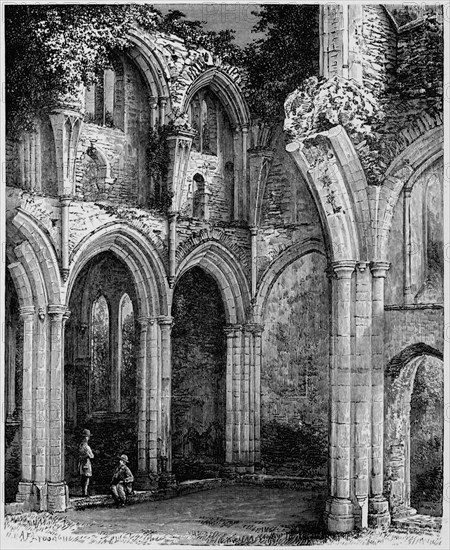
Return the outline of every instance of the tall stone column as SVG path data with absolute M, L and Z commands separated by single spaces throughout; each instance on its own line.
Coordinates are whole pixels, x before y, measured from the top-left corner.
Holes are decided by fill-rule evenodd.
M 48 394 L 49 386 L 48 368 L 49 368 L 47 355 L 48 345 L 47 338 L 48 332 L 48 328 L 45 309 L 41 306 L 38 311 L 38 321 L 36 329 L 36 344 L 34 357 L 35 359 L 35 371 L 33 389 L 35 393 L 34 406 L 34 416 L 35 420 L 34 441 L 35 468 L 34 475 L 34 500 L 33 507 L 41 511 L 47 511 L 47 490 L 48 442 L 49 437 L 48 428 L 49 424 L 48 411 Z
M 161 445 L 161 458 L 165 463 L 163 473 L 170 473 L 172 469 L 171 429 L 171 333 L 172 317 L 168 316 L 161 316 L 157 318 L 161 334 L 161 436 L 162 440 Z
M 333 305 L 335 318 L 334 350 L 333 361 L 330 371 L 331 403 L 330 433 L 329 448 L 330 476 L 330 495 L 327 501 L 325 515 L 327 522 L 328 530 L 332 532 L 350 532 L 354 527 L 353 504 L 351 500 L 351 355 L 351 294 L 352 274 L 355 270 L 355 261 L 338 261 L 333 263 L 333 269 L 337 277 L 332 279 L 333 287 Z
M 252 336 L 249 325 L 244 325 L 242 331 L 242 348 L 243 355 L 242 359 L 241 384 L 241 460 L 242 464 L 248 472 L 249 458 L 250 421 L 250 351 Z
M 233 325 L 234 332 L 233 353 L 233 405 L 234 413 L 233 436 L 233 462 L 238 468 L 241 461 L 241 431 L 242 423 L 241 400 L 241 356 L 242 334 L 242 325 Z
M 403 193 L 403 201 L 404 213 L 403 224 L 404 244 L 405 248 L 404 255 L 404 286 L 403 284 L 404 303 L 408 304 L 413 302 L 413 296 L 411 290 L 412 257 L 411 226 L 411 201 L 412 187 L 405 187 Z
M 149 374 L 147 378 L 149 402 L 148 417 L 148 423 L 147 427 L 149 431 L 148 438 L 148 458 L 149 472 L 155 477 L 158 472 L 158 431 L 159 433 L 158 415 L 160 391 L 160 369 L 158 343 L 158 325 L 155 318 L 149 319 L 149 325 L 147 331 L 147 362 L 149 370 Z
M 145 473 L 147 469 L 147 383 L 147 346 L 148 318 L 143 316 L 137 319 L 139 326 L 139 352 L 137 370 L 137 396 L 138 416 L 137 420 L 138 430 L 138 472 L 137 477 Z
M 52 512 L 65 511 L 67 507 L 66 496 L 66 485 L 64 479 L 64 367 L 64 335 L 63 326 L 68 318 L 65 305 L 48 305 L 48 312 L 50 319 L 50 373 L 49 426 L 49 461 L 47 490 L 48 510 Z
M 248 391 L 249 395 L 248 399 L 249 409 L 249 425 L 248 446 L 249 450 L 247 471 L 253 473 L 260 460 L 260 380 L 261 358 L 261 334 L 263 329 L 262 325 L 252 323 L 244 326 L 248 333 L 249 355 L 249 378 Z
M 241 128 L 235 126 L 233 133 L 234 170 L 234 220 L 244 220 L 243 208 L 242 185 L 242 133 Z
M 255 466 L 259 465 L 261 461 L 261 442 L 260 429 L 261 407 L 260 396 L 261 398 L 261 376 L 262 354 L 262 333 L 264 329 L 263 325 L 254 325 L 253 331 L 254 337 L 254 354 L 253 352 L 254 360 L 254 434 L 254 460 Z
M 226 415 L 225 438 L 225 453 L 226 457 L 225 460 L 227 465 L 231 466 L 233 462 L 233 436 L 234 418 L 233 395 L 233 365 L 234 355 L 233 351 L 234 329 L 232 326 L 226 326 L 224 330 L 226 337 Z
M 23 361 L 22 416 L 21 462 L 21 474 L 16 501 L 21 502 L 27 502 L 31 499 L 33 475 L 33 464 L 32 462 L 33 450 L 33 353 L 35 344 L 34 339 L 35 306 L 26 306 L 20 308 L 20 317 L 23 323 Z
M 352 400 L 353 406 L 352 417 L 354 444 L 354 476 L 355 495 L 359 506 L 355 513 L 355 525 L 359 528 L 366 528 L 368 524 L 369 477 L 371 454 L 371 444 L 370 440 L 371 428 L 371 336 L 372 314 L 371 289 L 371 276 L 367 261 L 357 263 L 356 278 L 355 317 L 355 353 L 352 380 L 353 384 L 352 391 Z
M 243 200 L 243 220 L 249 220 L 249 204 L 250 200 L 249 193 L 247 178 L 247 161 L 248 139 L 248 125 L 241 125 L 242 145 L 242 178 Z
M 369 525 L 373 526 L 388 525 L 390 521 L 390 517 L 387 500 L 383 497 L 383 448 L 384 426 L 384 282 L 390 263 L 378 261 L 371 264 L 372 280 L 372 425 L 371 458 L 372 462 L 370 484 L 369 511 Z

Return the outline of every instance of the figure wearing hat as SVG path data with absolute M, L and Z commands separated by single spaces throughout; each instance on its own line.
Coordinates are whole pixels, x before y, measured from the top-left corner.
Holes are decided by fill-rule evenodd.
M 88 443 L 91 436 L 91 432 L 87 429 L 84 429 L 82 433 L 82 440 L 79 446 L 79 450 L 78 471 L 81 478 L 82 496 L 89 496 L 88 493 L 89 482 L 92 475 L 92 468 L 91 459 L 94 458 L 94 455 L 91 448 Z
M 129 462 L 127 455 L 123 454 L 118 457 L 119 463 L 114 472 L 111 482 L 110 490 L 117 505 L 122 507 L 125 506 L 127 499 L 127 494 L 133 494 L 132 484 L 134 480 L 134 477 L 131 471 L 127 465 Z

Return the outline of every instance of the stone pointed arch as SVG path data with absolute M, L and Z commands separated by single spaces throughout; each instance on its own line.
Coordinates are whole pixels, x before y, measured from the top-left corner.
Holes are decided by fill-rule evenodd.
M 426 362 L 434 359 L 436 367 L 443 368 L 443 356 L 442 352 L 422 342 L 419 342 L 408 346 L 390 360 L 385 370 L 385 415 L 385 439 L 384 443 L 385 461 L 385 474 L 387 494 L 390 504 L 392 516 L 397 517 L 412 513 L 410 498 L 411 494 L 410 483 L 411 464 L 410 447 L 410 423 L 411 398 L 417 372 Z
M 250 291 L 247 280 L 240 265 L 236 260 L 235 256 L 220 242 L 208 240 L 202 243 L 193 250 L 179 263 L 176 275 L 176 283 L 184 273 L 193 267 L 199 267 L 203 269 L 214 278 L 218 286 L 224 302 L 225 310 L 228 324 L 245 323 L 250 306 Z
M 167 314 L 169 307 L 169 292 L 167 280 L 167 274 L 162 261 L 157 252 L 149 241 L 141 232 L 125 223 L 115 223 L 91 233 L 82 240 L 73 251 L 71 257 L 71 266 L 67 286 L 67 297 L 69 298 L 75 282 L 83 266 L 101 252 L 107 251 L 111 252 L 121 259 L 131 272 L 139 303 L 139 316 L 150 317 Z
M 330 248 L 332 261 L 350 260 L 355 261 L 368 258 L 371 249 L 370 226 L 370 217 L 366 189 L 367 185 L 364 173 L 352 144 L 344 128 L 339 125 L 328 131 L 306 138 L 301 142 L 293 142 L 287 145 L 286 149 L 291 155 L 307 184 L 317 205 L 322 225 L 325 231 L 325 238 Z
M 322 240 L 312 238 L 295 243 L 286 249 L 275 259 L 270 263 L 262 274 L 258 282 L 254 313 L 255 317 L 255 322 L 261 322 L 262 316 L 271 290 L 275 284 L 278 278 L 281 274 L 290 264 L 308 254 L 313 253 L 318 253 L 326 257 L 326 251 Z
M 151 93 L 154 98 L 164 98 L 169 101 L 170 92 L 168 83 L 170 79 L 169 70 L 162 56 L 156 47 L 151 42 L 148 35 L 142 31 L 136 28 L 132 28 L 129 33 L 130 40 L 133 46 L 128 53 L 139 68 L 144 76 Z
M 23 270 L 20 270 L 22 281 L 25 274 L 30 285 L 28 289 L 32 291 L 33 297 L 39 307 L 44 308 L 48 305 L 58 305 L 63 303 L 63 292 L 58 259 L 54 244 L 41 222 L 22 209 L 19 208 L 11 223 L 12 227 L 7 226 L 7 234 L 13 231 L 16 236 L 11 238 L 10 242 L 17 240 L 21 241 L 14 249 L 14 253 L 18 261 L 22 264 Z
M 30 281 L 26 272 L 26 271 L 21 263 L 16 261 L 12 263 L 8 263 L 8 268 L 11 275 L 18 298 L 20 307 L 34 307 L 33 300 L 33 294 Z
M 194 95 L 201 89 L 207 87 L 213 91 L 217 95 L 230 117 L 232 124 L 236 126 L 248 126 L 250 119 L 250 112 L 240 89 L 234 80 L 225 72 L 216 67 L 207 70 L 199 75 L 191 84 L 185 92 L 182 102 L 182 110 L 186 111 Z
M 375 205 L 375 212 L 374 217 L 376 230 L 375 241 L 375 257 L 383 261 L 387 258 L 389 235 L 395 208 L 404 186 L 412 186 L 421 173 L 443 155 L 443 130 L 440 125 L 429 130 L 406 147 L 391 163 L 386 172 L 382 186 L 372 191 L 377 196 L 373 198 Z

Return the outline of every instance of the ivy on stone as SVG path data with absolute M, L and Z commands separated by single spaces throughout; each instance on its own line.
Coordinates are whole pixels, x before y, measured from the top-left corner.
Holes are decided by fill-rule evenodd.
M 128 33 L 132 26 L 137 24 L 149 32 L 176 33 L 189 44 L 207 46 L 217 55 L 222 55 L 225 61 L 232 61 L 240 49 L 233 44 L 233 31 L 207 32 L 202 30 L 202 23 L 198 21 L 184 21 L 182 12 L 175 10 L 165 15 L 151 5 L 121 4 L 112 5 L 78 4 L 74 5 L 13 5 L 5 7 L 6 85 L 6 118 L 7 134 L 9 138 L 18 139 L 24 131 L 33 131 L 36 120 L 51 112 L 60 104 L 63 98 L 77 95 L 81 84 L 88 86 L 96 82 L 105 69 L 111 68 L 111 57 L 114 51 L 125 51 L 130 45 Z

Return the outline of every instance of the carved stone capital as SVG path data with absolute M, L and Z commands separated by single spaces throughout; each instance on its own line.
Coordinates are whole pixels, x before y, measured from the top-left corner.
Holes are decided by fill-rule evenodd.
M 338 279 L 350 279 L 355 269 L 356 261 L 352 260 L 340 260 L 332 262 L 332 267 Z
M 60 304 L 50 304 L 47 309 L 48 313 L 52 318 L 60 315 L 62 320 L 62 316 L 66 313 L 67 309 L 66 305 Z
M 370 262 L 364 261 L 358 261 L 356 265 L 356 269 L 357 268 L 359 272 L 363 273 L 369 265 Z
M 387 272 L 390 266 L 390 262 L 380 261 L 376 261 L 372 262 L 370 267 L 372 274 L 373 277 L 378 278 L 385 278 L 387 274 Z
M 248 323 L 242 328 L 248 332 L 249 332 L 256 336 L 260 336 L 262 333 L 264 329 L 264 325 L 256 323 Z
M 31 318 L 34 316 L 35 312 L 35 306 L 22 306 L 24 307 L 20 307 L 19 313 L 20 311 L 20 316 L 22 319 Z
M 149 317 L 145 316 L 140 316 L 136 319 L 141 329 L 142 330 L 146 329 L 149 323 Z
M 163 316 L 163 315 L 157 317 L 158 324 L 161 326 L 171 326 L 173 322 L 173 317 L 171 316 Z

